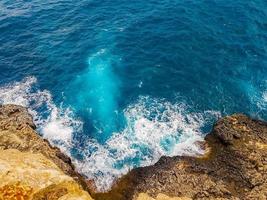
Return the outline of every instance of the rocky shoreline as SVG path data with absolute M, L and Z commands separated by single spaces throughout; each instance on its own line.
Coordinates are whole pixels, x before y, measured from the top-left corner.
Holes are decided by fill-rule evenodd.
M 18 200 L 22 199 L 26 200 L 30 199 L 39 200 L 48 200 L 61 199 L 59 200 L 72 199 L 90 200 L 92 199 L 86 190 L 88 189 L 84 179 L 80 174 L 76 172 L 74 167 L 71 162 L 70 158 L 65 155 L 57 148 L 50 145 L 48 141 L 40 137 L 35 130 L 35 126 L 33 122 L 32 116 L 28 113 L 26 108 L 14 105 L 5 105 L 0 107 L 0 200 Z
M 90 182 L 86 181 L 75 169 L 71 162 L 70 158 L 65 155 L 57 148 L 52 146 L 37 134 L 32 118 L 24 107 L 13 105 L 5 105 L 0 107 L 0 200 L 22 199 L 47 200 L 83 199 L 108 200 L 141 200 L 216 199 L 258 199 L 263 200 L 267 198 L 267 122 L 251 119 L 245 115 L 237 114 L 220 119 L 214 126 L 212 132 L 205 137 L 205 142 L 201 144 L 206 150 L 206 154 L 201 157 L 178 156 L 174 157 L 163 157 L 153 166 L 138 168 L 133 170 L 119 180 L 114 185 L 111 191 L 104 193 L 95 193 L 90 186 Z
M 237 114 L 220 119 L 214 126 L 212 132 L 205 137 L 205 142 L 206 154 L 201 157 L 190 157 L 186 156 L 168 157 L 162 157 L 155 165 L 132 170 L 129 174 L 121 178 L 109 193 L 91 195 L 98 200 L 112 200 L 119 199 L 123 200 L 136 199 L 140 200 L 181 199 L 230 199 L 235 200 L 242 199 L 248 199 L 263 200 L 267 199 L 267 123 L 262 121 L 251 119 L 243 114 Z M 168 195 L 169 197 L 163 196 Z

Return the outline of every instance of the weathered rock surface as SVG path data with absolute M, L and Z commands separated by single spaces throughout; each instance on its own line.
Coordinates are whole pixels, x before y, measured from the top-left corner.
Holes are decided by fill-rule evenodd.
M 144 193 L 140 193 L 137 198 L 137 200 L 191 200 L 191 198 L 183 197 L 170 197 L 166 195 L 159 193 L 156 198 L 153 198 L 148 195 L 149 194 Z
M 7 150 L 0 150 L 0 199 L 7 200 L 12 200 L 16 196 L 20 197 L 16 199 L 31 199 L 35 200 L 48 199 L 73 199 L 90 200 L 91 198 L 88 193 L 81 189 L 81 188 L 73 178 L 63 173 L 63 171 L 57 167 L 54 163 L 46 158 L 43 154 L 37 153 L 22 152 L 15 149 L 9 149 Z
M 230 199 L 234 200 L 241 199 L 255 199 L 263 200 L 267 199 L 267 123 L 249 118 L 239 114 L 220 119 L 214 126 L 213 131 L 207 135 L 203 144 L 207 152 L 204 156 L 200 157 L 179 156 L 175 157 L 163 157 L 153 166 L 135 169 L 120 179 L 109 193 L 91 193 L 96 200 L 178 200 L 201 199 Z M 88 190 L 86 183 L 81 175 L 77 173 L 69 158 L 62 153 L 58 148 L 53 147 L 35 132 L 35 126 L 31 117 L 25 108 L 12 105 L 0 106 L 0 200 L 30 199 L 37 200 L 79 200 L 92 199 L 85 190 Z
M 206 146 L 207 153 L 202 157 L 195 158 L 186 156 L 168 157 L 163 157 L 153 166 L 135 169 L 125 176 L 120 179 L 110 192 L 93 194 L 94 198 L 100 200 L 115 200 L 146 199 L 151 200 L 153 198 L 158 200 L 158 195 L 162 194 L 169 195 L 165 199 L 171 197 L 177 197 L 193 199 L 230 199 L 235 200 L 240 199 L 244 200 L 248 199 L 263 200 L 267 199 L 267 123 L 260 121 L 251 119 L 241 114 L 236 114 L 219 120 L 214 126 L 213 131 L 206 136 L 204 146 Z
M 70 158 L 61 153 L 59 149 L 51 146 L 48 142 L 40 137 L 35 131 L 35 126 L 31 116 L 26 109 L 20 106 L 8 105 L 0 106 L 0 200 L 18 200 L 22 199 L 26 200 L 30 199 L 37 200 L 54 200 L 58 199 L 63 200 L 90 200 L 92 199 L 86 191 L 87 187 L 82 177 L 75 170 L 71 162 Z

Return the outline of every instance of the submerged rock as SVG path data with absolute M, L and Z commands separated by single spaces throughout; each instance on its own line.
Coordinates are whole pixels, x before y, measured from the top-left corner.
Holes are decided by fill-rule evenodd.
M 120 179 L 110 192 L 93 194 L 94 198 L 100 200 L 126 200 L 135 199 L 139 200 L 143 199 L 152 200 L 177 198 L 182 199 L 186 198 L 191 199 L 261 199 L 267 199 L 267 123 L 257 120 L 253 120 L 242 114 L 237 114 L 220 119 L 215 125 L 211 133 L 205 137 L 206 154 L 201 157 L 180 156 L 174 157 L 162 157 L 155 165 L 132 170 L 131 172 Z M 162 193 L 168 196 L 160 198 Z
M 51 146 L 48 142 L 40 137 L 35 131 L 35 126 L 31 116 L 26 109 L 20 106 L 10 105 L 6 105 L 4 106 L 0 106 L 0 200 L 18 200 L 22 199 L 27 200 L 54 200 L 58 199 L 63 200 L 90 200 L 92 199 L 86 191 L 87 187 L 83 178 L 83 177 L 76 172 L 71 162 L 70 158 L 61 153 L 59 149 Z

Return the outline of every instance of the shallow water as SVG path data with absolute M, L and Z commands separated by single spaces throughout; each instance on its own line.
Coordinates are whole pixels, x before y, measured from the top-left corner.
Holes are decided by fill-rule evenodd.
M 157 1 L 153 0 L 143 1 L 108 1 L 83 0 L 79 1 L 65 0 L 31 0 L 26 2 L 2 0 L 0 6 L 0 103 L 15 103 L 29 107 L 41 134 L 72 157 L 79 171 L 95 181 L 99 190 L 107 190 L 114 180 L 134 167 L 150 165 L 154 163 L 163 155 L 194 155 L 204 153 L 194 143 L 202 139 L 218 117 L 238 112 L 242 112 L 254 117 L 267 120 L 267 2 L 263 0 L 252 0 L 222 1 L 218 0 L 200 1 L 171 0 Z

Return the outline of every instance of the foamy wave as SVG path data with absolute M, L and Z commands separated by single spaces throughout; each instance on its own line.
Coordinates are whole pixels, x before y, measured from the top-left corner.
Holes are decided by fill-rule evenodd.
M 74 130 L 76 131 L 81 129 L 81 122 L 73 118 L 73 114 L 70 109 L 64 109 L 61 107 L 58 108 L 54 103 L 50 92 L 46 90 L 42 91 L 34 88 L 38 80 L 34 77 L 28 77 L 20 82 L 16 82 L 0 87 L 0 104 L 14 104 L 23 106 L 28 108 L 30 113 L 33 115 L 34 121 L 42 135 L 54 144 L 60 144 L 63 150 L 67 151 L 71 144 L 72 134 Z M 48 117 L 43 117 L 46 115 Z
M 50 92 L 46 90 L 40 90 L 36 88 L 37 81 L 35 77 L 28 77 L 20 82 L 16 82 L 0 87 L 0 104 L 7 104 L 9 103 L 21 105 L 29 108 L 29 110 L 34 117 L 35 122 L 42 135 L 55 145 L 59 146 L 64 152 L 70 155 L 73 150 L 81 155 L 83 159 L 72 158 L 78 170 L 90 179 L 94 180 L 99 191 L 107 191 L 115 180 L 135 167 L 151 165 L 158 161 L 161 156 L 190 155 L 198 155 L 204 152 L 195 142 L 203 140 L 203 135 L 201 129 L 206 124 L 220 116 L 219 112 L 209 111 L 202 113 L 191 113 L 185 103 L 173 104 L 162 99 L 155 99 L 148 97 L 142 97 L 134 104 L 127 107 L 124 111 L 126 122 L 125 129 L 117 133 L 113 133 L 105 144 L 100 144 L 96 141 L 88 138 L 87 134 L 82 134 L 82 122 L 76 120 L 70 108 L 63 108 L 63 104 L 57 107 L 53 101 Z M 72 139 L 73 132 L 81 132 L 80 136 L 83 138 L 82 145 L 77 141 Z
M 253 106 L 255 104 L 257 107 L 255 114 L 257 118 L 258 116 L 260 119 L 260 114 L 261 112 L 265 112 L 267 108 L 267 91 L 262 91 L 264 92 L 259 92 L 256 96 L 255 94 L 253 100 L 251 100 Z
M 142 97 L 137 103 L 128 107 L 124 112 L 127 122 L 126 128 L 121 133 L 114 133 L 112 137 L 107 141 L 105 145 L 100 145 L 94 141 L 88 141 L 87 146 L 94 149 L 93 152 L 82 149 L 78 149 L 86 158 L 82 161 L 75 160 L 75 163 L 79 171 L 88 176 L 88 178 L 94 180 L 98 189 L 102 191 L 109 189 L 114 181 L 123 174 L 125 174 L 131 169 L 138 166 L 145 166 L 153 164 L 158 161 L 161 156 L 165 155 L 169 156 L 180 155 L 198 155 L 203 153 L 203 150 L 196 145 L 196 141 L 203 141 L 201 129 L 207 119 L 217 118 L 221 115 L 218 112 L 208 111 L 203 114 L 195 113 L 189 113 L 184 104 L 172 104 L 163 100 L 153 99 L 146 97 Z
M 267 91 L 263 92 L 262 99 L 263 97 L 263 102 L 266 103 L 267 103 Z

